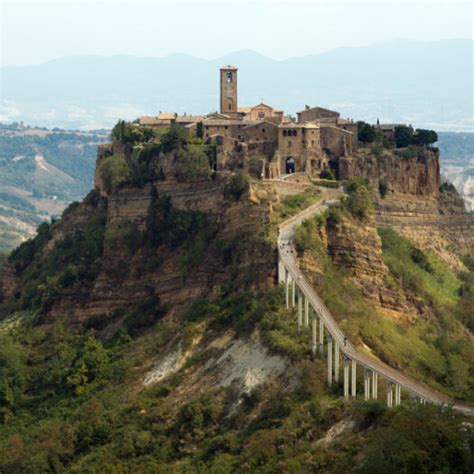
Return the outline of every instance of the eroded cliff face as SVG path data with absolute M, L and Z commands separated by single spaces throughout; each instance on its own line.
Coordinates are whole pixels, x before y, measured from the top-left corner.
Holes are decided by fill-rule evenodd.
M 474 253 L 474 218 L 466 213 L 462 199 L 450 191 L 440 192 L 439 152 L 434 149 L 419 149 L 416 156 L 409 158 L 397 155 L 391 151 L 384 151 L 378 156 L 368 153 L 357 156 L 339 158 L 339 179 L 366 178 L 371 184 L 376 211 L 376 224 L 380 227 L 389 227 L 404 235 L 422 248 L 433 251 L 438 255 L 453 269 L 460 270 L 464 268 L 459 257 Z M 383 197 L 380 190 L 385 191 Z
M 429 318 L 432 314 L 431 310 L 422 300 L 398 285 L 391 275 L 382 258 L 382 243 L 377 231 L 375 218 L 371 217 L 363 221 L 353 219 L 346 216 L 339 223 L 324 226 L 319 229 L 319 236 L 331 260 L 338 266 L 345 269 L 353 283 L 360 289 L 365 299 L 376 307 L 378 314 L 393 318 L 412 321 L 418 318 Z M 324 271 L 320 261 L 309 253 L 304 253 L 303 266 L 308 275 L 312 275 L 314 285 L 317 286 L 318 276 Z

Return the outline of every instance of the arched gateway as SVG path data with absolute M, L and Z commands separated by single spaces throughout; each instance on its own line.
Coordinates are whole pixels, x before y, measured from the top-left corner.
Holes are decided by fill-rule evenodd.
M 290 157 L 287 158 L 285 162 L 285 166 L 286 174 L 290 174 L 295 172 L 295 162 L 294 158 L 290 156 Z

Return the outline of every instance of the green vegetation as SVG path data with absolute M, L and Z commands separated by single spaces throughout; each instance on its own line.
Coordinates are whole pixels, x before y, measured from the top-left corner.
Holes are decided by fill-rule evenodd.
M 248 190 L 250 179 L 246 173 L 242 172 L 238 172 L 233 174 L 232 174 L 230 178 L 226 184 L 224 190 L 224 196 L 226 199 L 231 198 L 235 200 L 239 200 L 245 191 Z
M 303 192 L 303 193 L 285 196 L 280 203 L 274 206 L 275 215 L 278 222 L 282 221 L 296 214 L 307 207 L 319 201 L 319 194 L 317 190 L 313 188 L 309 188 Z
M 100 269 L 103 249 L 105 223 L 104 216 L 99 212 L 91 214 L 90 219 L 82 230 L 77 229 L 71 234 L 56 242 L 52 250 L 47 255 L 43 257 L 43 248 L 50 239 L 51 235 L 51 226 L 45 222 L 39 227 L 36 237 L 24 243 L 11 253 L 8 260 L 20 274 L 22 289 L 16 298 L 23 309 L 35 308 L 44 314 L 59 297 L 65 289 L 75 285 L 78 290 L 86 290 L 92 286 Z
M 178 151 L 177 156 L 176 174 L 179 181 L 191 181 L 210 180 L 211 169 L 208 156 L 202 148 L 195 145 L 191 145 L 184 149 L 183 148 Z
M 417 149 L 411 145 L 406 148 L 399 150 L 395 150 L 395 154 L 403 158 L 408 159 L 417 157 L 418 153 Z
M 106 190 L 110 193 L 117 188 L 118 185 L 123 182 L 128 175 L 128 168 L 124 155 L 113 155 L 102 159 L 99 165 L 99 169 L 100 175 L 104 183 Z
M 361 142 L 365 144 L 374 142 L 376 138 L 376 131 L 375 127 L 369 124 L 362 121 L 358 121 L 360 122 L 357 122 L 358 126 L 358 140 Z
M 373 213 L 373 203 L 367 183 L 359 181 L 352 181 L 347 187 L 348 197 L 345 199 L 344 204 L 345 208 L 355 217 L 362 219 L 368 219 Z
M 315 186 L 318 186 L 336 189 L 342 184 L 338 181 L 325 179 L 313 179 L 311 180 Z
M 416 129 L 413 138 L 412 143 L 416 145 L 426 146 L 434 143 L 438 141 L 438 137 L 436 132 L 432 130 L 422 129 Z
M 313 282 L 326 303 L 351 341 L 368 346 L 380 359 L 393 366 L 402 368 L 408 373 L 451 395 L 466 399 L 472 399 L 474 382 L 472 367 L 474 356 L 472 345 L 466 338 L 465 321 L 460 315 L 467 315 L 467 319 L 471 319 L 472 309 L 468 309 L 472 301 L 472 272 L 467 273 L 463 278 L 466 283 L 465 292 L 461 291 L 462 281 L 433 255 L 425 253 L 391 230 L 379 229 L 383 247 L 383 258 L 390 271 L 387 282 L 401 302 L 405 301 L 407 290 L 427 305 L 425 311 L 432 311 L 434 315 L 429 321 L 419 318 L 412 322 L 399 321 L 379 315 L 375 306 L 363 296 L 362 292 L 351 280 L 349 271 L 343 265 L 335 265 L 328 254 L 325 246 L 319 237 L 319 229 L 330 224 L 335 215 L 337 221 L 354 219 L 342 208 L 332 208 L 326 215 L 311 219 L 298 228 L 295 240 L 296 248 L 300 254 L 308 253 L 319 262 L 321 271 Z
M 320 178 L 323 180 L 334 180 L 336 179 L 333 172 L 330 168 L 326 167 L 327 168 L 324 168 L 320 174 Z
M 146 142 L 150 140 L 154 137 L 154 132 L 152 128 L 139 126 L 138 124 L 133 123 L 129 123 L 123 120 L 119 120 L 117 124 L 113 128 L 111 134 L 114 139 L 118 140 L 131 145 L 142 142 Z
M 204 324 L 208 326 L 207 334 L 215 335 L 234 328 L 243 339 L 256 328 L 272 351 L 291 360 L 291 384 L 283 391 L 286 382 L 255 387 L 249 392 L 240 393 L 233 387 L 216 389 L 193 378 L 195 371 L 206 381 L 205 363 L 220 354 L 214 349 L 197 350 L 183 367 L 159 383 L 146 388 L 140 386 L 142 376 L 149 367 L 149 360 L 158 354 L 163 357 L 178 328 L 158 315 L 139 328 L 132 338 L 123 333 L 103 342 L 89 330 L 70 327 L 59 321 L 47 328 L 31 326 L 23 316 L 15 330 L 0 335 L 0 407 L 3 424 L 0 434 L 0 470 L 7 472 L 220 472 L 304 472 L 316 469 L 326 472 L 417 472 L 443 469 L 449 472 L 469 472 L 473 457 L 469 449 L 474 443 L 472 432 L 460 429 L 461 415 L 429 406 L 410 407 L 406 405 L 389 411 L 381 403 L 345 402 L 328 390 L 325 382 L 326 368 L 323 360 L 310 358 L 307 334 L 297 331 L 294 319 L 281 305 L 282 295 L 278 288 L 266 293 L 239 292 L 196 301 L 183 313 L 182 334 L 192 335 Z M 337 439 L 337 452 L 332 444 L 318 443 L 336 423 L 349 424 Z M 136 309 L 135 315 L 151 314 L 160 302 L 153 300 Z M 192 390 L 184 398 L 183 390 Z
M 413 134 L 413 129 L 410 127 L 404 125 L 400 125 L 395 128 L 395 137 L 396 147 L 399 148 L 406 147 L 412 144 Z
M 160 157 L 161 153 L 174 153 L 173 172 L 178 181 L 188 182 L 206 180 L 210 179 L 212 167 L 216 164 L 216 145 L 203 145 L 202 139 L 189 138 L 186 129 L 178 125 L 174 125 L 162 130 L 155 130 L 121 121 L 118 122 L 112 133 L 114 138 L 131 147 L 131 152 L 127 151 L 124 157 L 125 162 L 118 163 L 117 159 L 114 167 L 115 173 L 110 171 L 111 163 L 106 162 L 112 157 L 104 158 L 106 168 L 107 179 L 105 183 L 109 192 L 120 182 L 126 182 L 134 186 L 141 187 L 150 181 L 166 179 Z
M 395 140 L 397 148 L 402 148 L 411 145 L 425 146 L 430 145 L 437 142 L 438 138 L 437 134 L 434 130 L 420 129 L 416 129 L 415 131 L 410 127 L 404 125 L 400 125 L 395 128 Z

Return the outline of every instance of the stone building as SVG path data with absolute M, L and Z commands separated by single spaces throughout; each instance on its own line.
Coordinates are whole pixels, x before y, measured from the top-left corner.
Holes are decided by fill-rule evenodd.
M 250 162 L 263 161 L 264 174 L 268 177 L 297 172 L 305 172 L 316 176 L 327 166 L 331 158 L 350 155 L 357 144 L 357 124 L 350 120 L 341 118 L 339 113 L 322 107 L 308 107 L 297 113 L 297 120 L 289 116 L 285 116 L 284 112 L 262 102 L 254 106 L 246 107 L 238 105 L 238 69 L 230 64 L 220 68 L 220 111 L 205 116 L 168 114 L 160 113 L 159 117 L 142 117 L 139 124 L 154 127 L 162 127 L 178 124 L 185 126 L 191 136 L 201 133 L 205 143 L 214 143 L 217 148 L 217 170 L 242 168 L 247 170 Z

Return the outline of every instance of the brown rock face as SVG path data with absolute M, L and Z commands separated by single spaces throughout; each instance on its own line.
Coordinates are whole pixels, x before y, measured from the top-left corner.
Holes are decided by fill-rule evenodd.
M 262 236 L 262 229 L 269 220 L 269 203 L 263 204 L 249 199 L 249 193 L 245 193 L 240 199 L 225 198 L 224 189 L 227 181 L 225 176 L 216 180 L 188 183 L 178 182 L 172 179 L 150 183 L 141 188 L 125 186 L 108 195 L 102 190 L 101 196 L 97 190 L 68 215 L 52 226 L 52 236 L 42 250 L 39 260 L 44 259 L 57 243 L 77 231 L 84 231 L 91 217 L 99 214 L 105 218 L 105 238 L 99 273 L 86 289 L 76 285 L 61 290 L 60 296 L 48 310 L 48 319 L 60 314 L 66 314 L 71 321 L 82 322 L 92 316 L 111 314 L 115 309 L 130 307 L 149 298 L 159 296 L 162 305 L 175 308 L 197 298 L 211 293 L 217 287 L 233 283 L 240 287 L 264 287 L 273 283 L 275 268 L 275 249 Z M 132 224 L 140 231 L 145 230 L 150 207 L 152 187 L 156 188 L 159 196 L 169 196 L 174 210 L 203 212 L 207 221 L 207 241 L 202 260 L 190 271 L 183 270 L 183 256 L 188 250 L 188 240 L 174 249 L 162 244 L 151 253 L 138 243 L 138 250 L 131 251 L 124 241 L 114 241 L 110 237 L 118 234 L 123 226 Z M 22 275 L 7 267 L 1 279 L 2 292 L 7 299 L 22 287 Z
M 460 270 L 463 266 L 459 258 L 460 256 L 474 253 L 474 218 L 466 213 L 463 203 L 455 194 L 448 192 L 440 192 L 439 151 L 432 149 L 420 149 L 414 158 L 406 158 L 387 152 L 379 157 L 372 155 L 339 158 L 339 177 L 342 179 L 367 178 L 372 187 L 376 213 L 376 226 L 381 227 L 389 227 L 404 235 L 422 248 L 433 251 L 453 269 Z M 386 187 L 386 193 L 383 197 L 379 191 L 382 182 Z
M 404 158 L 393 153 L 383 154 L 376 156 L 372 154 L 363 156 L 343 157 L 339 158 L 339 178 L 345 180 L 357 178 L 364 178 L 368 179 L 373 188 L 379 190 L 379 183 L 386 182 L 389 193 L 399 193 L 417 196 L 426 196 L 437 197 L 439 193 L 440 181 L 439 154 L 438 150 L 420 149 L 414 158 Z
M 390 273 L 382 258 L 382 244 L 376 229 L 376 223 L 374 219 L 370 219 L 364 222 L 345 219 L 340 223 L 327 229 L 327 245 L 328 253 L 336 264 L 348 269 L 352 277 L 353 282 L 357 285 L 364 295 L 376 305 L 382 314 L 386 314 L 392 317 L 403 319 L 414 319 L 420 315 L 427 316 L 427 307 L 414 300 L 413 296 L 402 289 L 393 287 L 393 283 L 389 277 Z

